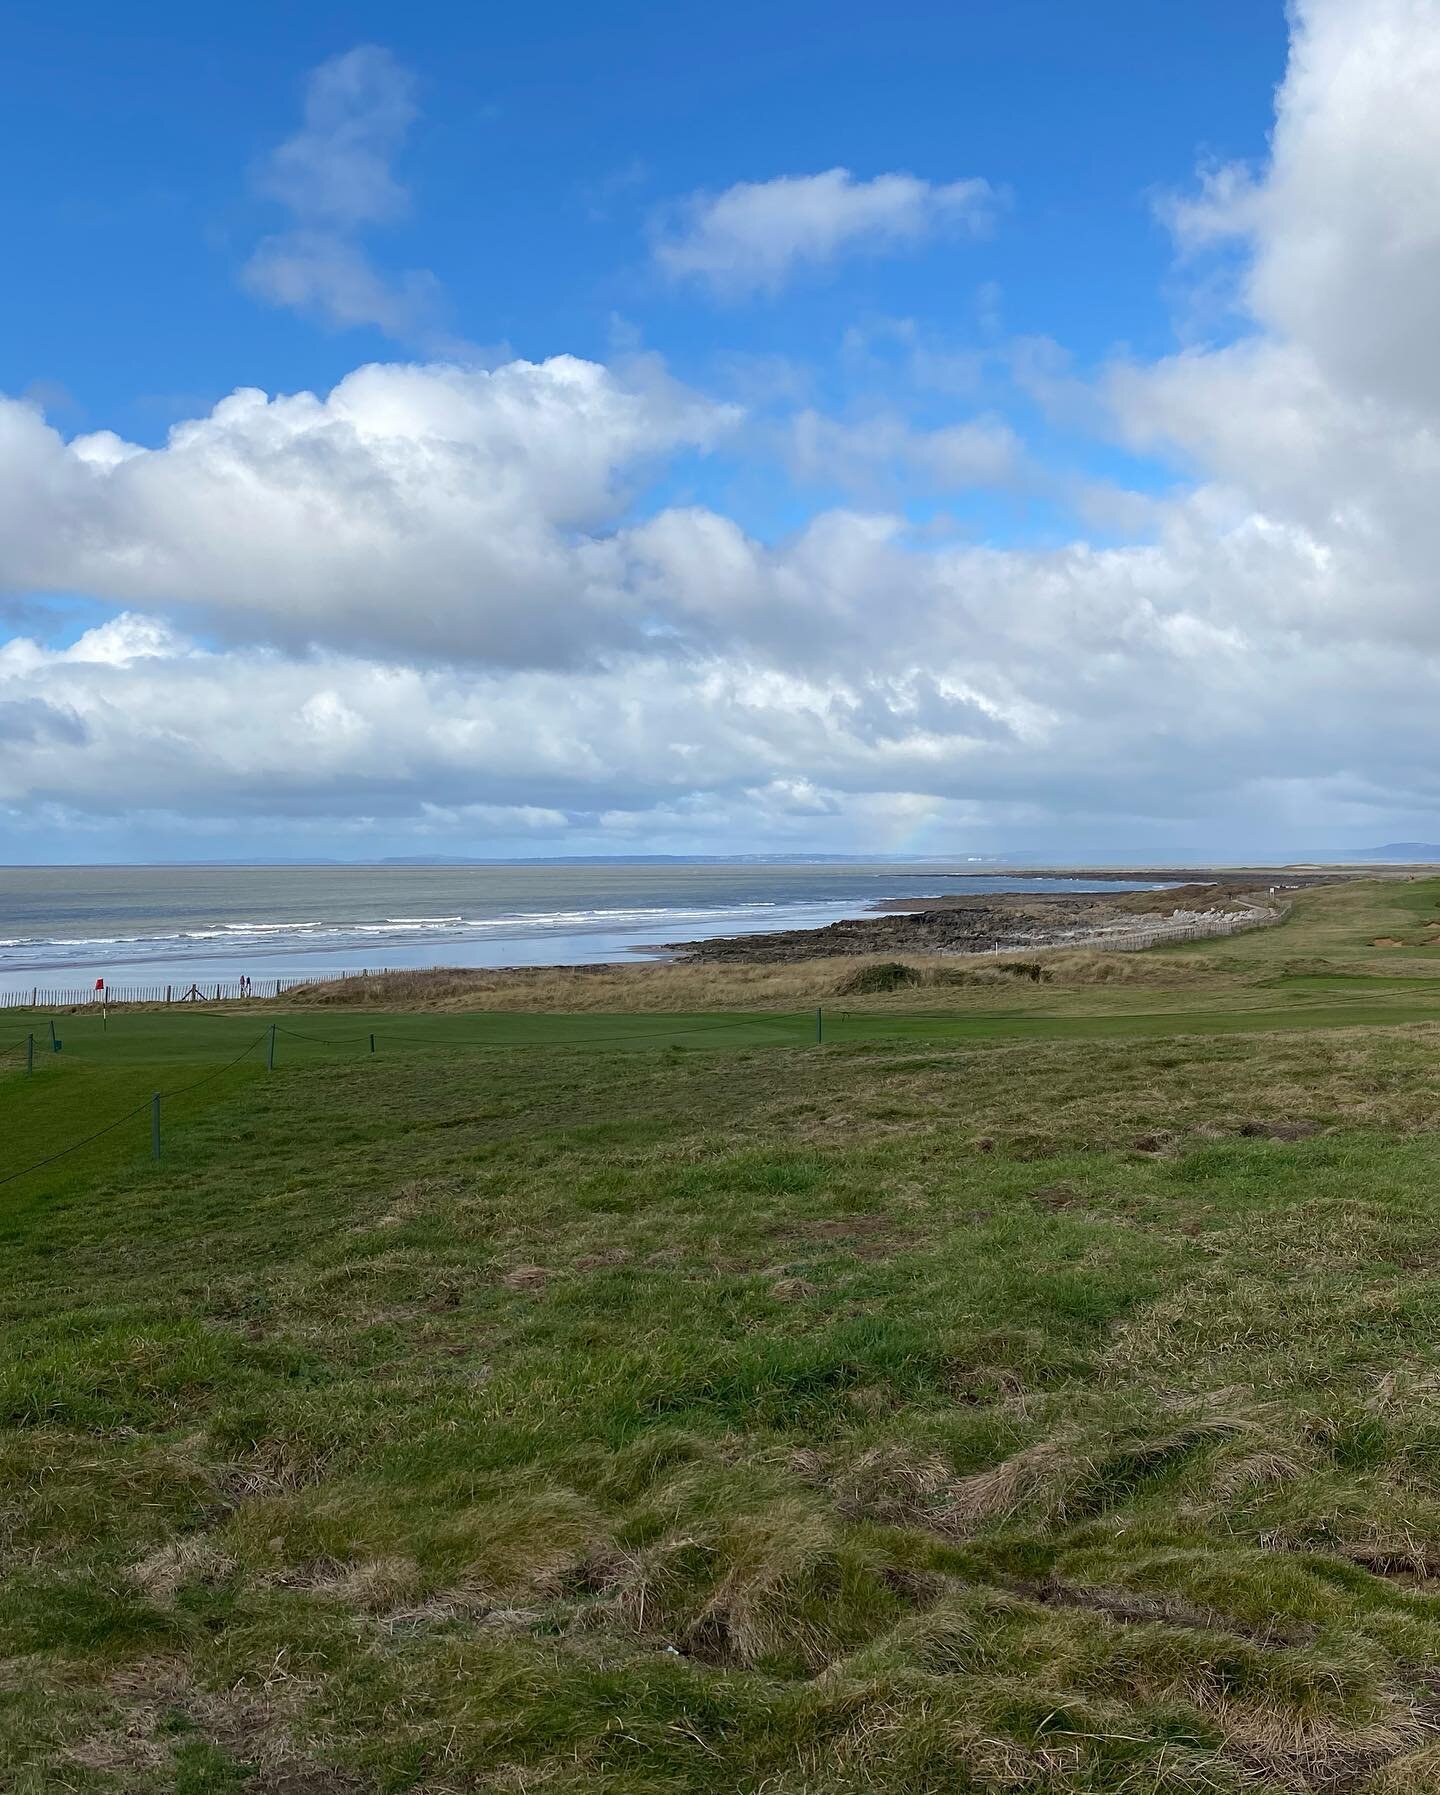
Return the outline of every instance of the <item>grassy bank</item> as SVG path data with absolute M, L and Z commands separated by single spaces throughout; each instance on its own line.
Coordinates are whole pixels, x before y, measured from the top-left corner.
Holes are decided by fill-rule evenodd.
M 63 1018 L 63 1052 L 0 1056 L 1 1176 L 138 1108 L 116 1131 L 0 1189 L 0 1785 L 22 1791 L 506 1791 L 816 1795 L 933 1791 L 1432 1790 L 1440 1780 L 1440 1485 L 1439 1232 L 1434 1203 L 1440 881 L 1305 893 L 1283 929 L 1130 959 L 1112 983 L 1061 958 L 1048 981 L 918 986 L 865 998 L 791 987 L 757 1018 L 729 985 L 700 1000 L 487 1011 L 321 1008 Z M 163 1159 L 149 1161 L 149 1093 L 165 1090 Z M 811 1003 L 835 1005 L 816 1048 Z

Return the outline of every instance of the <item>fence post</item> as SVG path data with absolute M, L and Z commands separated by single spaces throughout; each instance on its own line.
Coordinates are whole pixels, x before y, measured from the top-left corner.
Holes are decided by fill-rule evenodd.
M 276 1036 L 276 1025 L 272 1023 L 269 1029 L 267 1052 L 267 1070 L 273 1071 L 274 1067 Z
M 26 1069 L 27 1075 L 33 1075 L 34 1051 L 34 1037 L 33 1032 L 27 1035 L 27 1052 Z
M 167 984 L 166 989 L 165 1001 L 168 1006 L 172 1002 L 172 986 Z
M 151 1133 L 152 1137 L 152 1158 L 158 1162 L 161 1157 L 161 1093 L 155 1093 L 152 1097 Z

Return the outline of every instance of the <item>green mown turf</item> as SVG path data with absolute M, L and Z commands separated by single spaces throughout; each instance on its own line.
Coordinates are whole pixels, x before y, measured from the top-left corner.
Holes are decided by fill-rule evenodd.
M 1440 1785 L 1440 1603 L 1429 1582 L 1440 1555 L 1440 1215 L 1435 1196 L 1440 1037 L 1409 946 L 1389 990 L 1369 942 L 1398 930 L 1393 891 L 1315 895 L 1289 938 L 1225 944 L 1271 983 L 1253 1008 L 1231 1003 L 1223 966 L 1212 989 L 1147 987 L 1107 1014 L 1085 993 L 1039 992 L 1035 1008 L 832 1014 L 817 1049 L 812 1016 L 374 1016 L 277 1010 L 277 1066 L 265 1069 L 270 1014 L 65 1016 L 63 1052 L 0 1072 L 0 1175 L 142 1107 L 115 1131 L 0 1190 L 0 1786 L 18 1791 L 555 1791 L 562 1795 L 860 1795 L 860 1791 L 1425 1791 Z M 162 1161 L 149 1161 L 149 1095 L 166 1090 Z M 1438 891 L 1405 889 L 1419 929 Z

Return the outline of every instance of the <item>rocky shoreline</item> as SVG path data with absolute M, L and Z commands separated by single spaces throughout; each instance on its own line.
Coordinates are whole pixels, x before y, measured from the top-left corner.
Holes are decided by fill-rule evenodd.
M 701 964 L 785 962 L 837 955 L 944 955 L 1077 946 L 1118 930 L 1176 916 L 1234 914 L 1272 906 L 1274 874 L 1225 877 L 1214 875 L 1163 889 L 1115 894 L 1105 892 L 921 897 L 880 901 L 872 914 L 816 928 L 665 944 L 678 961 Z M 1284 881 L 1287 889 L 1318 880 L 1291 878 Z

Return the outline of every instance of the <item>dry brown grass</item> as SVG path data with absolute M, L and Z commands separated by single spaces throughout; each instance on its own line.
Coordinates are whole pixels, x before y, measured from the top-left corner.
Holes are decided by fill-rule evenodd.
M 210 1584 L 222 1582 L 235 1568 L 235 1561 L 229 1554 L 201 1536 L 184 1536 L 159 1546 L 128 1570 L 128 1579 L 153 1602 L 162 1607 L 172 1606 L 180 1589 L 192 1583 Z
M 1106 898 L 1111 909 L 1140 915 L 1165 916 L 1176 910 L 1235 913 L 1246 910 L 1252 904 L 1268 906 L 1277 901 L 1269 897 L 1269 885 L 1229 886 L 1213 883 L 1193 883 L 1158 890 L 1118 893 Z
M 794 962 L 710 965 L 678 962 L 516 969 L 439 968 L 364 974 L 287 991 L 284 1005 L 356 1010 L 648 1013 L 692 1013 L 714 1010 L 795 1011 L 843 997 L 847 1008 L 946 1007 L 971 991 L 1015 992 L 1037 982 L 1053 989 L 1115 986 L 1189 989 L 1234 980 L 1220 962 L 1203 956 L 1165 957 L 1082 948 L 994 955 L 911 956 L 902 963 L 911 976 L 891 990 L 865 992 L 865 969 L 895 966 L 893 955 L 840 955 Z
M 391 1613 L 417 1601 L 421 1577 L 415 1562 L 403 1554 L 393 1554 L 346 1563 L 328 1557 L 285 1569 L 272 1578 L 277 1587 L 303 1591 L 320 1598 L 338 1601 L 361 1611 Z
M 1219 1498 L 1228 1501 L 1256 1492 L 1274 1489 L 1295 1481 L 1314 1468 L 1313 1463 L 1291 1452 L 1262 1447 L 1220 1465 L 1213 1480 L 1213 1488 Z
M 836 1467 L 817 1454 L 792 1458 L 791 1468 L 809 1483 L 828 1490 L 838 1512 L 848 1518 L 922 1527 L 946 1538 L 966 1538 L 987 1521 L 1015 1512 L 1044 1488 L 1063 1506 L 1063 1491 L 1086 1466 L 1070 1440 L 1053 1439 L 1034 1443 L 981 1472 L 959 1477 L 942 1454 L 890 1443 L 868 1449 L 848 1466 Z
M 313 1690 L 285 1668 L 283 1652 L 263 1687 L 215 1691 L 199 1688 L 182 1662 L 163 1658 L 145 1659 L 115 1674 L 105 1686 L 108 1710 L 100 1724 L 65 1748 L 65 1765 L 88 1775 L 82 1786 L 69 1779 L 48 1785 L 57 1788 L 94 1787 L 91 1776 L 103 1777 L 100 1788 L 138 1791 L 174 1787 L 172 1747 L 178 1718 L 190 1736 L 204 1741 L 232 1762 L 247 1766 L 249 1786 L 261 1795 L 355 1795 L 369 1784 L 325 1762 L 318 1742 L 307 1736 L 299 1712 L 303 1697 Z
M 1052 982 L 1061 987 L 1108 985 L 1130 985 L 1169 989 L 1196 986 L 1209 986 L 1234 980 L 1237 975 L 1214 956 L 1187 953 L 1183 956 L 1164 954 L 1121 952 L 1090 948 L 1053 950 L 1040 957 Z
M 1354 1788 L 1366 1774 L 1384 1770 L 1399 1757 L 1425 1742 L 1435 1729 L 1435 1717 L 1428 1704 L 1392 1695 L 1366 1723 L 1338 1722 L 1325 1715 L 1297 1713 L 1272 1703 L 1238 1702 L 1221 1695 L 1203 1704 L 1225 1738 L 1225 1757 L 1262 1788 L 1301 1791 Z
M 824 1001 L 856 963 L 851 957 L 790 964 L 723 966 L 695 965 L 674 962 L 572 967 L 504 969 L 440 968 L 361 975 L 287 991 L 285 1005 L 386 1010 L 564 1012 L 689 1012 L 727 1008 L 791 1010 Z

